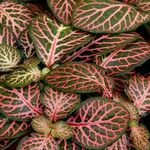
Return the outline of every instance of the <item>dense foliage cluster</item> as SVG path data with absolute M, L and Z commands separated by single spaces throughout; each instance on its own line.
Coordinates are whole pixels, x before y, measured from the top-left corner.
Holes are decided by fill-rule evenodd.
M 42 4 L 37 0 L 1 0 L 0 5 L 0 150 L 12 149 L 13 143 L 17 143 L 17 150 L 92 150 L 96 149 L 111 150 L 129 150 L 133 148 L 137 150 L 150 150 L 149 133 L 147 129 L 139 120 L 150 112 L 150 74 L 138 74 L 136 68 L 149 60 L 150 56 L 150 43 L 136 31 L 142 25 L 149 29 L 150 15 L 150 0 L 55 0 L 48 0 Z

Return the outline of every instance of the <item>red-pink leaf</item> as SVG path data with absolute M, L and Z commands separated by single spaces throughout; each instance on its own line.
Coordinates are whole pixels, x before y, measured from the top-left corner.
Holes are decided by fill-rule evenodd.
M 121 48 L 134 41 L 140 38 L 140 37 L 137 33 L 131 32 L 133 33 L 126 33 L 112 34 L 114 35 L 109 34 L 101 36 L 102 35 L 95 36 L 93 37 L 91 42 L 81 48 L 77 51 L 75 51 L 70 55 L 66 57 L 63 61 L 63 63 L 66 62 L 76 60 L 74 59 L 79 58 L 83 61 L 91 60 L 95 56 L 99 53 L 104 54 L 109 53 L 115 50 L 116 49 Z
M 77 0 L 49 0 L 47 1 L 50 8 L 58 20 L 64 24 L 65 24 L 67 25 L 71 23 L 72 19 L 73 10 L 76 5 Z
M 0 21 L 2 24 L 7 26 L 11 28 L 17 38 L 18 38 L 19 34 L 24 30 L 25 30 L 30 23 L 32 16 L 32 12 L 26 7 L 18 3 L 10 1 L 5 1 L 7 2 L 2 2 L 0 5 L 0 12 L 1 14 Z
M 56 141 L 49 135 L 46 136 L 41 134 L 35 133 L 33 133 L 29 136 L 27 136 L 22 139 L 19 144 L 17 148 L 17 150 L 59 150 L 59 147 Z
M 146 42 L 141 40 L 141 41 L 134 42 L 130 44 L 126 47 L 118 50 L 118 49 L 113 52 L 107 57 L 104 59 L 100 66 L 106 69 L 109 75 L 111 75 L 122 74 L 131 70 L 137 66 L 143 63 L 149 59 L 150 57 L 150 45 Z
M 134 30 L 138 27 L 145 22 L 149 22 L 150 18 L 149 14 L 137 11 L 137 9 L 136 8 L 117 1 L 109 0 L 82 0 L 77 6 L 75 10 L 74 9 L 73 22 L 73 26 L 79 29 L 90 32 L 95 33 L 114 33 L 130 31 Z
M 134 105 L 138 108 L 139 112 L 140 115 L 144 114 L 150 111 L 150 76 L 146 77 L 145 77 L 141 75 L 135 75 L 131 77 L 129 81 L 129 85 L 126 89 L 126 93 L 131 100 L 132 102 L 133 100 Z
M 5 26 L 4 27 L 0 25 L 0 44 L 4 44 L 9 45 L 13 47 L 16 47 L 17 42 L 16 41 L 16 37 L 15 36 L 9 28 Z
M 39 115 L 40 114 L 42 113 L 42 108 L 40 101 L 40 89 L 38 85 L 36 84 L 32 84 L 25 87 L 23 87 L 15 89 L 8 89 L 4 87 L 0 87 L 0 106 L 3 112 L 7 117 L 12 118 L 16 120 L 27 120 Z
M 115 142 L 110 146 L 109 146 L 104 150 L 128 150 L 129 148 L 128 149 L 129 143 L 129 142 L 127 138 L 127 136 L 128 135 L 124 134 L 123 135 L 119 140 Z
M 69 93 L 65 93 L 54 90 L 49 87 L 45 87 L 44 89 L 44 93 L 42 98 L 42 102 L 45 107 L 44 111 L 46 115 L 51 121 L 55 122 L 61 119 L 63 119 L 73 111 L 77 108 L 80 102 L 80 99 L 78 95 L 76 94 Z
M 27 130 L 29 127 L 29 125 L 25 122 L 21 122 L 13 121 L 12 119 L 12 121 L 5 118 L 0 117 L 0 138 L 1 140 L 6 139 L 15 138 L 20 136 L 27 132 Z
M 74 141 L 82 145 L 83 147 L 93 149 L 102 149 L 106 147 L 120 138 L 120 137 L 125 131 L 128 125 L 129 118 L 129 114 L 127 110 L 122 106 L 110 99 L 109 99 L 102 97 L 99 97 L 95 98 L 91 98 L 83 102 L 76 116 L 69 118 L 68 122 L 70 126 L 74 128 Z
M 19 39 L 20 41 L 20 45 L 22 46 L 24 54 L 25 54 L 26 58 L 32 57 L 33 56 L 35 52 L 33 42 L 32 42 L 28 32 L 28 30 L 23 31 L 20 35 Z
M 71 92 L 81 93 L 88 92 L 93 92 L 97 91 L 104 90 L 111 94 L 111 88 L 110 90 L 108 86 L 107 88 L 107 82 L 105 83 L 108 77 L 105 74 L 103 69 L 93 64 L 88 63 L 76 62 L 70 62 L 72 63 L 67 63 L 60 66 L 50 71 L 45 77 L 45 81 L 51 86 L 62 91 Z M 110 84 L 111 86 L 111 83 Z
M 91 39 L 91 35 L 87 33 L 76 30 L 71 27 L 62 25 L 63 24 L 59 24 L 56 22 L 52 22 L 52 21 L 49 17 L 45 15 L 41 15 L 34 20 L 31 27 L 30 34 L 36 49 L 36 52 L 38 56 L 42 61 L 48 68 L 52 66 L 55 62 L 60 61 L 66 54 L 71 52 L 79 47 L 80 47 L 85 44 Z

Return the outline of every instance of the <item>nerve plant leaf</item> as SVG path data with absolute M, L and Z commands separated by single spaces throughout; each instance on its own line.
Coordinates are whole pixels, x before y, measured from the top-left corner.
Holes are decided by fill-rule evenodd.
M 0 117 L 0 140 L 14 138 L 18 137 L 26 133 L 29 126 L 26 122 L 19 122 L 11 120 L 9 120 L 5 118 Z
M 5 150 L 11 146 L 13 144 L 15 144 L 13 143 L 17 141 L 17 137 L 16 139 L 8 139 L 0 140 L 0 148 L 1 150 Z
M 21 58 L 20 53 L 17 49 L 8 45 L 0 44 L 0 72 L 6 72 L 11 70 L 15 67 L 16 67 L 18 63 L 19 63 Z
M 133 7 L 117 1 L 109 0 L 82 0 L 75 9 L 73 17 L 73 26 L 80 29 L 94 33 L 114 33 L 130 31 L 135 29 L 139 26 L 145 22 L 146 22 L 150 21 L 150 15 L 138 11 Z
M 74 141 L 86 148 L 93 149 L 101 149 L 105 148 L 112 143 L 119 139 L 121 136 L 125 131 L 128 125 L 129 118 L 129 114 L 127 110 L 125 108 L 114 101 L 113 100 L 102 97 L 99 97 L 95 98 L 91 98 L 83 102 L 76 116 L 71 117 L 67 122 L 68 122 L 68 124 L 74 128 Z
M 6 79 L 5 84 L 9 87 L 15 88 L 18 87 L 23 87 L 30 84 L 30 83 L 39 81 L 41 77 L 41 71 L 38 66 L 34 66 L 33 68 L 19 68 L 15 69 L 6 76 Z
M 136 75 L 132 76 L 129 80 L 129 85 L 126 89 L 126 93 L 130 99 L 132 102 L 133 100 L 134 105 L 136 106 L 138 110 L 140 115 L 142 115 L 150 111 L 150 76 L 146 77 L 145 77 L 141 75 Z
M 23 87 L 16 89 L 8 89 L 4 87 L 0 87 L 0 106 L 3 112 L 7 117 L 12 118 L 16 120 L 27 120 L 39 115 L 42 114 L 42 107 L 40 101 L 40 90 L 38 85 L 36 84 L 32 84 L 25 87 L 23 89 Z
M 51 130 L 51 134 L 54 138 L 58 138 L 62 140 L 71 138 L 72 137 L 74 133 L 73 132 L 73 128 L 69 126 L 66 122 L 62 121 L 60 121 L 56 122 L 53 126 L 53 129 Z
M 142 11 L 146 13 L 150 13 L 150 0 L 138 0 L 138 2 L 136 4 L 137 7 Z
M 25 30 L 30 23 L 32 15 L 32 12 L 26 7 L 18 3 L 10 1 L 5 1 L 7 2 L 2 2 L 0 5 L 0 14 L 1 12 L 0 22 L 11 28 L 17 38 L 18 38 L 19 34 L 24 30 Z
M 0 44 L 4 44 L 12 46 L 12 47 L 16 47 L 17 41 L 16 43 L 16 38 L 12 31 L 7 27 L 5 26 L 1 26 L 0 24 Z
M 57 89 L 67 92 L 73 92 L 80 93 L 91 92 L 100 91 L 101 88 L 109 93 L 111 93 L 111 89 L 108 89 L 107 84 L 107 82 L 105 83 L 108 77 L 105 74 L 103 69 L 93 64 L 88 63 L 76 62 L 70 62 L 72 63 L 67 63 L 60 66 L 50 71 L 45 77 L 45 82 L 47 83 L 54 88 Z M 111 86 L 111 83 L 110 84 Z
M 44 110 L 46 116 L 53 122 L 55 122 L 61 119 L 63 119 L 73 111 L 77 108 L 80 103 L 80 99 L 78 95 L 77 94 L 69 93 L 65 93 L 54 90 L 49 87 L 45 87 L 44 89 L 44 93 L 41 99 L 43 104 L 46 108 Z
M 23 31 L 20 35 L 19 40 L 20 40 L 20 44 L 23 49 L 24 54 L 26 58 L 29 58 L 33 56 L 35 52 L 33 42 L 32 42 L 28 32 L 28 30 Z
M 76 5 L 77 1 L 78 0 L 47 0 L 48 4 L 48 5 L 58 20 L 64 24 L 68 25 L 69 24 L 70 24 L 72 20 L 73 10 Z
M 59 150 L 59 147 L 57 143 L 53 138 L 53 137 L 50 136 L 52 135 L 48 135 L 46 136 L 41 134 L 35 133 L 33 133 L 29 136 L 27 136 L 22 139 L 19 144 L 17 148 L 17 150 Z
M 104 150 L 128 150 L 129 148 L 128 149 L 129 144 L 129 140 L 128 142 L 127 135 L 125 134 L 123 134 L 121 138 L 115 142 L 110 146 L 109 146 Z
M 38 116 L 32 119 L 32 120 L 31 124 L 33 128 L 37 133 L 41 133 L 47 135 L 51 132 L 52 124 L 47 118 L 41 115 L 39 116 Z
M 124 48 L 118 49 L 113 52 L 107 57 L 104 59 L 100 66 L 106 69 L 109 75 L 116 75 L 123 74 L 129 71 L 130 71 L 135 68 L 135 67 L 140 65 L 146 61 L 150 58 L 150 47 L 148 43 L 144 41 L 140 40 L 141 41 L 137 41 L 130 44 Z
M 48 68 L 52 66 L 56 61 L 60 61 L 64 56 L 66 53 L 70 53 L 70 52 L 87 43 L 91 38 L 89 34 L 76 30 L 75 30 L 68 26 L 65 26 L 61 24 L 57 24 L 56 22 L 52 22 L 46 15 L 42 15 L 38 17 L 33 21 L 30 31 L 30 34 L 36 49 L 36 52 L 38 56 L 42 61 Z

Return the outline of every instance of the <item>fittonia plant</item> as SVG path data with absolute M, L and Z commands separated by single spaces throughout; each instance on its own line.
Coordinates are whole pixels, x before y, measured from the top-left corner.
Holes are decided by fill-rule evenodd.
M 150 0 L 80 0 L 48 0 L 43 4 L 37 0 L 2 0 L 0 3 L 0 150 L 10 149 L 17 150 L 92 150 L 96 149 L 101 150 L 129 150 L 134 147 L 137 150 L 150 150 L 149 133 L 147 129 L 139 120 L 150 112 L 150 75 L 142 74 L 138 73 L 136 67 L 141 65 L 150 58 L 150 44 L 136 30 L 141 26 L 148 28 L 150 20 Z M 17 148 L 11 146 L 16 142 Z

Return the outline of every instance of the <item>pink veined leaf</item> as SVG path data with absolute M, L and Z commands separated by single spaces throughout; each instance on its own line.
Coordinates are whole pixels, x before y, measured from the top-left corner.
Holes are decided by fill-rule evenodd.
M 19 34 L 29 26 L 32 16 L 32 12 L 26 7 L 18 3 L 10 1 L 5 1 L 7 2 L 2 2 L 0 5 L 0 14 L 1 12 L 0 21 L 1 23 L 11 28 L 17 38 L 18 38 Z
M 140 38 L 140 37 L 137 33 L 133 32 L 129 33 L 125 33 L 111 34 L 94 36 L 92 39 L 93 40 L 86 45 L 81 48 L 77 51 L 75 51 L 64 59 L 62 62 L 64 63 L 66 62 L 73 61 L 77 58 L 79 58 L 83 61 L 85 61 L 93 59 L 93 57 L 100 53 L 103 54 L 109 53 L 113 51 L 117 48 L 121 48 L 134 41 Z
M 28 30 L 23 31 L 20 35 L 19 39 L 20 41 L 20 45 L 22 46 L 24 54 L 26 57 L 27 58 L 32 57 L 33 56 L 35 52 L 33 43 L 29 35 Z
M 49 8 L 50 8 L 57 19 L 64 24 L 68 25 L 69 24 L 70 24 L 72 20 L 73 10 L 76 5 L 77 1 L 78 0 L 47 0 Z
M 150 111 L 150 76 L 146 77 L 145 77 L 141 75 L 136 75 L 132 76 L 129 80 L 129 85 L 126 89 L 126 93 L 131 100 L 138 109 L 139 110 L 139 114 L 142 115 Z
M 16 120 L 27 120 L 32 119 L 32 118 L 41 114 L 42 114 L 42 106 L 40 102 L 40 89 L 38 85 L 36 84 L 31 84 L 26 87 L 16 88 L 18 89 L 12 88 L 14 89 L 8 89 L 4 87 L 0 87 L 0 106 L 3 112 L 7 117 L 12 118 Z
M 112 145 L 107 147 L 105 150 L 129 150 L 128 145 L 129 147 L 129 142 L 127 138 L 127 135 L 125 134 L 123 134 L 121 138 L 117 141 L 112 144 Z
M 16 38 L 14 34 L 8 27 L 4 26 L 1 26 L 0 24 L 0 44 L 4 44 L 9 45 L 13 47 L 16 47 L 17 41 L 16 43 Z
M 80 144 L 81 145 L 85 148 L 92 149 L 101 149 L 105 148 L 109 145 L 118 140 L 125 131 L 128 125 L 129 118 L 129 114 L 127 110 L 125 108 L 114 101 L 113 100 L 102 97 L 97 97 L 95 98 L 91 98 L 83 102 L 76 116 L 71 117 L 67 122 L 68 122 L 68 124 L 74 128 L 74 141 Z
M 0 149 L 3 150 L 4 150 L 9 147 L 13 144 L 15 144 L 13 143 L 17 141 L 17 139 L 3 139 L 5 140 L 0 140 Z
M 73 26 L 79 29 L 80 29 L 94 33 L 114 33 L 130 31 L 134 30 L 139 26 L 145 22 L 147 22 L 150 20 L 150 16 L 149 15 L 142 12 L 137 11 L 136 8 L 125 4 L 118 1 L 108 0 L 92 0 L 86 1 L 88 0 L 82 0 L 77 6 L 75 10 L 74 9 L 73 22 Z
M 45 107 L 44 111 L 46 116 L 53 122 L 55 122 L 59 120 L 64 119 L 66 117 L 78 107 L 80 103 L 80 100 L 79 95 L 71 93 L 67 93 L 61 92 L 54 90 L 53 89 L 49 87 L 45 87 L 44 89 L 44 93 L 41 99 L 43 104 Z
M 85 149 L 81 147 L 74 142 L 69 140 L 60 140 L 57 142 L 60 146 L 60 150 L 85 150 Z
M 140 65 L 146 61 L 150 58 L 150 47 L 148 43 L 144 41 L 140 40 L 141 41 L 134 42 L 130 44 L 124 48 L 120 49 L 118 49 L 113 52 L 104 59 L 100 66 L 107 70 L 108 74 L 111 75 L 118 75 L 123 74 L 130 71 L 135 68 L 135 67 Z
M 150 0 L 139 0 L 136 5 L 140 10 L 146 13 L 150 13 Z
M 122 2 L 129 4 L 136 5 L 137 4 L 139 0 L 119 0 Z
M 42 15 L 38 17 L 32 22 L 31 30 L 30 28 L 30 34 L 36 49 L 36 52 L 38 56 L 42 61 L 48 68 L 52 66 L 55 62 L 59 61 L 68 53 L 87 43 L 91 39 L 91 35 L 87 33 L 76 30 L 68 26 L 65 26 L 52 21 L 49 17 L 45 15 Z
M 14 138 L 18 137 L 26 133 L 28 128 L 29 128 L 29 124 L 28 124 L 25 122 L 19 122 L 11 120 L 9 120 L 5 118 L 0 117 L 0 140 Z
M 105 82 L 106 81 L 108 77 L 105 75 L 104 70 L 96 65 L 88 63 L 76 62 L 71 62 L 62 65 L 50 71 L 45 77 L 45 83 L 46 81 L 49 85 L 50 86 L 56 89 L 67 92 L 83 93 L 92 92 L 99 92 L 102 90 L 106 90 L 111 96 L 111 91 Z M 111 83 L 110 84 L 111 86 Z
M 18 148 L 17 146 L 17 150 L 59 150 L 59 147 L 57 143 L 54 139 L 54 138 L 49 135 L 46 136 L 41 134 L 36 133 L 33 133 L 29 136 L 27 136 L 22 139 L 19 143 Z

